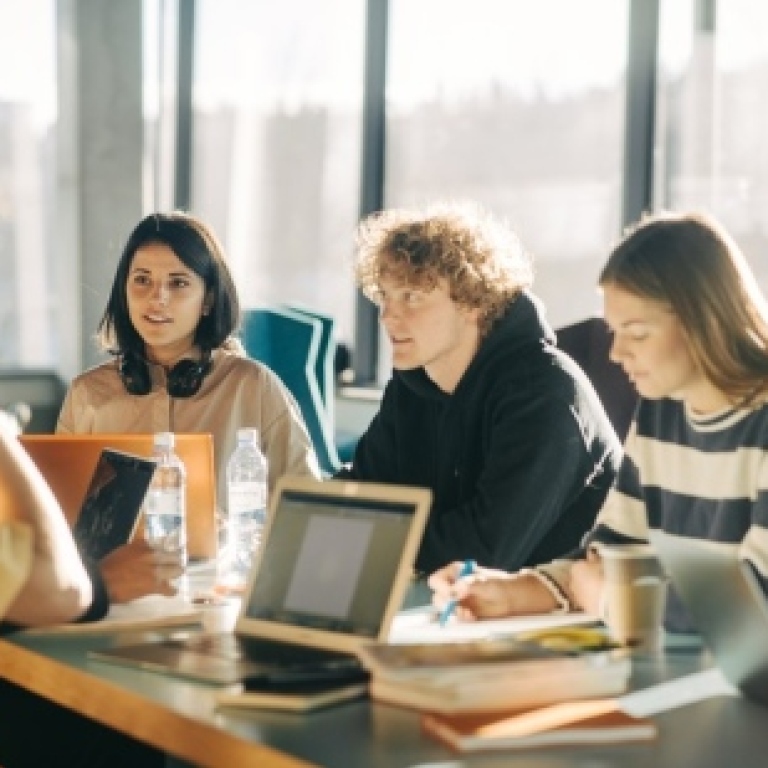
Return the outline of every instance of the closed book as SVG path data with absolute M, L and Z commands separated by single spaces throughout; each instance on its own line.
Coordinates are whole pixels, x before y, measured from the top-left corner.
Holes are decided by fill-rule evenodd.
M 439 643 L 367 643 L 358 648 L 358 655 L 366 668 L 376 675 L 399 679 L 467 674 L 475 674 L 480 671 L 491 673 L 507 671 L 514 668 L 517 674 L 536 673 L 544 669 L 552 669 L 552 664 L 557 663 L 561 669 L 584 668 L 585 656 L 566 651 L 553 650 L 536 643 L 525 642 L 512 638 L 486 638 L 477 640 Z
M 425 732 L 445 743 L 457 752 L 529 748 L 547 746 L 572 746 L 582 744 L 605 744 L 653 739 L 658 731 L 651 720 L 634 716 L 620 709 L 615 699 L 565 702 L 531 710 L 452 715 L 429 713 L 422 715 L 422 726 Z
M 447 713 L 461 713 L 530 708 L 577 699 L 592 699 L 618 695 L 625 691 L 631 671 L 630 658 L 618 656 L 594 665 L 588 664 L 568 669 L 559 668 L 556 663 L 552 669 L 541 668 L 537 674 L 516 675 L 514 671 L 487 673 L 480 671 L 474 673 L 437 675 L 407 679 L 385 676 L 374 673 L 371 678 L 370 691 L 371 697 L 378 701 L 420 710 Z

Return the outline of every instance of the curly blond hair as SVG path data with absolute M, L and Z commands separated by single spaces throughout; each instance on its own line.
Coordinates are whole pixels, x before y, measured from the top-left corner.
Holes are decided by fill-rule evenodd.
M 381 278 L 385 277 L 425 290 L 433 289 L 441 277 L 447 280 L 450 298 L 461 306 L 480 310 L 480 330 L 484 335 L 506 311 L 512 299 L 523 289 L 531 286 L 533 279 L 532 262 L 516 235 L 509 227 L 475 204 L 467 203 L 436 203 L 423 210 L 392 209 L 373 214 L 362 221 L 358 229 L 356 243 L 355 276 L 362 291 L 372 301 L 376 302 Z

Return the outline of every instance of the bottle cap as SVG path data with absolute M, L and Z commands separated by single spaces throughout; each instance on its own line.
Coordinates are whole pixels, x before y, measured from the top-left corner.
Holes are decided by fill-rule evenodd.
M 238 444 L 258 445 L 259 430 L 255 428 L 240 428 L 237 432 L 237 440 Z
M 161 432 L 154 435 L 154 446 L 157 447 L 172 449 L 175 445 L 175 437 L 173 432 Z

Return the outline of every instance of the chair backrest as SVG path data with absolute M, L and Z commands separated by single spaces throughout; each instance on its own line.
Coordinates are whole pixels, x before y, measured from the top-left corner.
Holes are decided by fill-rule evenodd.
M 322 323 L 315 368 L 316 378 L 320 396 L 326 411 L 328 424 L 333 426 L 335 422 L 335 386 L 334 363 L 336 347 L 335 328 L 335 319 L 331 316 L 299 305 L 291 304 L 285 306 L 290 311 L 305 315 Z
M 54 431 L 67 388 L 66 384 L 56 372 L 48 369 L 2 368 L 0 372 L 0 407 L 14 414 L 20 421 L 25 432 L 38 433 L 50 433 Z
M 592 317 L 564 327 L 556 331 L 557 346 L 577 362 L 592 383 L 599 396 L 620 440 L 624 440 L 628 431 L 638 399 L 638 395 L 634 387 L 622 368 L 610 359 L 611 338 L 606 324 L 601 317 Z
M 323 472 L 331 475 L 341 467 L 334 443 L 332 432 L 316 379 L 316 367 L 322 332 L 322 321 L 286 308 L 258 308 L 247 310 L 243 313 L 242 341 L 248 355 L 270 367 L 280 378 L 295 398 L 301 410 Z
M 339 372 L 337 367 L 339 351 L 345 351 L 349 356 L 349 350 L 338 344 L 336 337 L 336 322 L 333 317 L 299 305 L 292 304 L 286 306 L 291 310 L 319 320 L 322 324 L 322 331 L 317 359 L 316 370 L 319 391 L 323 400 L 327 416 L 327 422 L 333 430 L 335 449 L 340 463 L 351 462 L 361 433 L 338 427 L 336 419 L 336 383 Z

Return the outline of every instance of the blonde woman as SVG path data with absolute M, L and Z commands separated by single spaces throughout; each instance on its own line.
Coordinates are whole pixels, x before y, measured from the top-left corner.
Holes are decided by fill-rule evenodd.
M 717 222 L 705 215 L 664 213 L 644 220 L 617 245 L 600 275 L 606 320 L 613 334 L 612 358 L 623 366 L 642 398 L 626 443 L 625 455 L 616 483 L 583 547 L 569 558 L 538 569 L 548 581 L 549 590 L 533 575 L 482 570 L 473 578 L 456 582 L 459 565 L 453 564 L 433 574 L 430 580 L 438 606 L 453 597 L 460 601 L 459 616 L 474 618 L 543 612 L 572 607 L 598 612 L 602 591 L 601 565 L 591 546 L 600 543 L 645 541 L 649 528 L 658 528 L 688 537 L 740 543 L 742 556 L 750 563 L 765 587 L 768 574 L 768 307 L 739 248 Z M 691 628 L 685 609 L 673 595 L 668 602 L 666 628 L 681 631 Z

